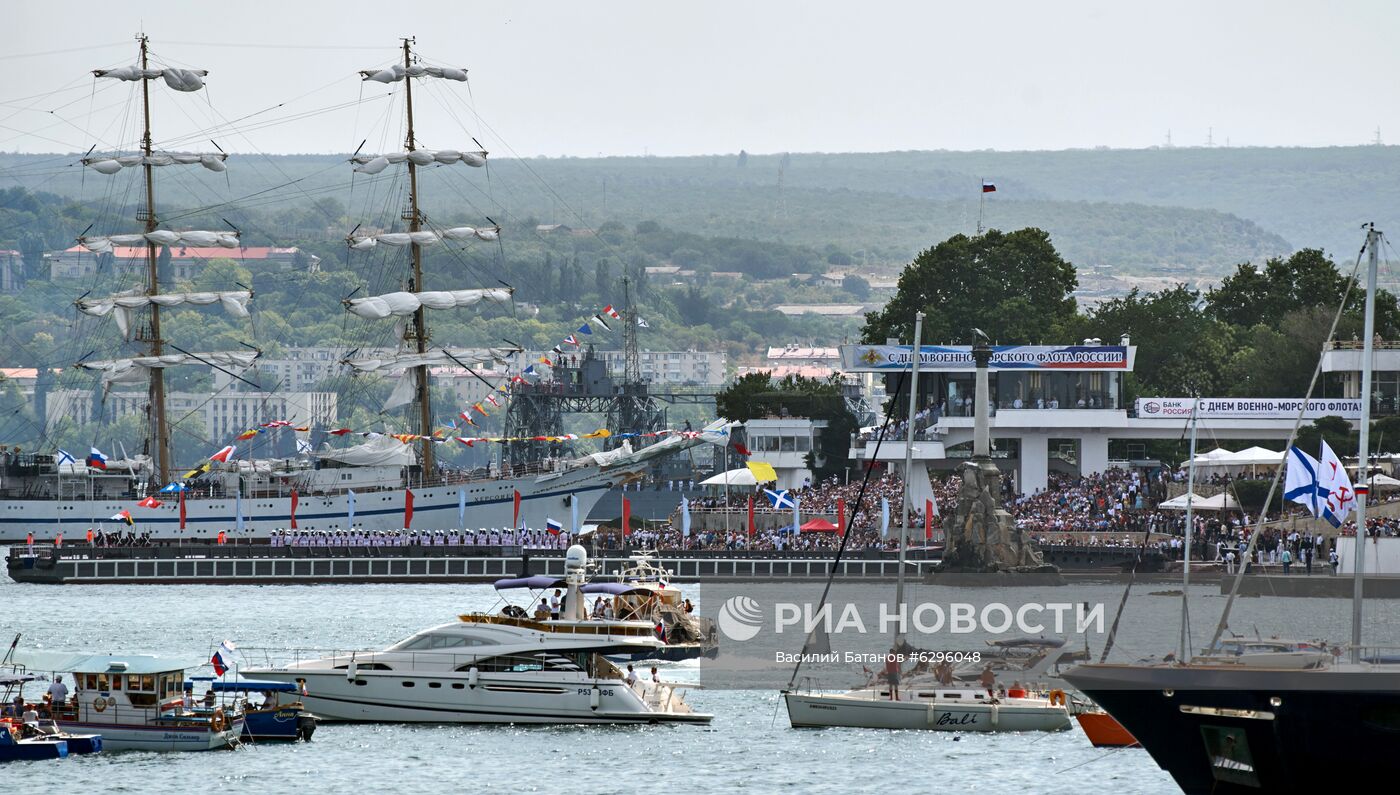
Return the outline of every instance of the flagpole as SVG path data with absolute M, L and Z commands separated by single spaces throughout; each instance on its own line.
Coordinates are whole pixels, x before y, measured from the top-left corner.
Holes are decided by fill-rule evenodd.
M 917 410 L 917 399 L 922 327 L 925 316 L 923 312 L 917 312 L 915 316 L 915 326 L 913 338 L 909 406 L 904 467 L 904 483 L 902 505 L 901 529 L 899 538 L 895 609 L 903 616 L 906 553 L 909 531 L 909 515 L 912 504 L 911 488 L 912 482 L 913 437 Z
M 979 187 L 979 213 L 977 227 L 977 235 L 980 236 L 984 233 L 984 222 L 985 199 L 986 194 L 985 185 L 985 179 L 983 179 Z
M 1186 525 L 1184 536 L 1183 585 L 1180 649 L 1179 661 L 1189 662 L 1192 656 L 1190 642 L 1189 615 L 1189 594 L 1191 559 L 1191 543 L 1193 532 L 1193 499 L 1194 493 L 1195 459 L 1197 451 L 1197 433 L 1198 427 L 1197 416 L 1199 396 L 1193 398 L 1190 421 L 1191 425 L 1185 519 Z M 1241 561 L 1242 565 L 1247 565 L 1247 561 Z

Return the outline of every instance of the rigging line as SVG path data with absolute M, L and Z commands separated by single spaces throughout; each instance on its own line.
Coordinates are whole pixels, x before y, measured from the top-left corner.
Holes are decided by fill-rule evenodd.
M 1335 339 L 1337 328 L 1345 312 L 1351 292 L 1357 284 L 1360 265 L 1367 246 L 1363 244 L 1358 252 L 1357 257 L 1323 345 Z M 1247 566 L 1242 565 L 1235 577 L 1226 603 L 1208 648 L 1216 648 L 1226 627 Z M 1292 447 L 1296 439 L 1308 404 L 1321 374 L 1323 356 L 1319 355 L 1309 386 L 1302 401 L 1289 436 L 1284 447 L 1285 452 Z M 1285 475 L 1286 459 L 1277 465 L 1265 503 L 1266 507 L 1272 504 L 1280 483 Z M 1248 561 L 1252 555 L 1262 531 L 1257 515 L 1248 543 L 1241 555 L 1242 561 Z
M 11 60 L 24 58 L 37 57 L 78 52 L 84 52 L 130 46 L 129 42 L 88 45 L 80 47 L 46 51 L 0 55 L 0 60 Z
M 161 46 L 189 46 L 246 49 L 281 49 L 301 51 L 311 51 L 318 50 L 331 51 L 335 50 L 346 51 L 383 51 L 383 46 L 333 45 L 278 44 L 180 41 L 163 41 Z M 390 61 L 385 63 L 394 63 L 397 61 Z
M 861 511 L 866 492 L 882 445 L 895 412 L 886 412 L 886 416 L 872 456 L 868 462 L 855 505 L 841 539 L 841 543 L 832 561 L 823 591 L 818 604 L 818 610 L 824 609 L 833 582 L 850 538 L 857 514 Z M 799 656 L 786 690 L 790 690 L 794 685 L 800 672 L 807 648 L 807 640 L 804 639 L 802 652 Z M 893 393 L 897 396 L 908 379 L 907 374 L 901 371 Z M 909 473 L 905 473 L 905 489 L 909 488 L 911 479 Z M 917 390 L 917 383 L 910 383 L 911 390 Z M 901 545 L 905 544 L 908 540 L 901 534 Z M 911 438 L 913 434 L 912 424 L 908 432 Z M 908 520 L 905 516 L 904 526 L 908 527 Z

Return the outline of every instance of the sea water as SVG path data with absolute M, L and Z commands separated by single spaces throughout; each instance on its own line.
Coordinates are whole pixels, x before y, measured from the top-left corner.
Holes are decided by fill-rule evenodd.
M 1169 793 L 1178 790 L 1141 749 L 1095 749 L 1077 727 L 1059 733 L 993 734 L 845 729 L 793 730 L 775 691 L 704 689 L 686 695 L 696 710 L 715 714 L 712 725 L 592 727 L 322 724 L 309 744 L 245 746 L 234 751 L 195 753 L 122 752 L 50 762 L 9 763 L 0 772 L 0 792 L 141 793 L 235 792 L 280 793 L 328 792 L 623 793 L 791 792 L 811 793 L 972 791 L 1042 793 L 1102 792 Z M 203 662 L 222 639 L 247 647 L 344 649 L 380 648 L 464 612 L 498 607 L 498 594 L 488 585 L 143 586 L 25 585 L 0 583 L 0 647 L 19 632 L 21 648 L 102 653 L 154 653 Z M 1231 624 L 1238 631 L 1295 638 L 1347 639 L 1351 604 L 1343 599 L 1249 599 L 1239 601 Z M 1161 586 L 1138 586 L 1119 629 L 1113 660 L 1171 650 L 1179 627 L 1180 599 L 1160 592 Z M 1204 643 L 1224 602 L 1213 585 L 1192 589 L 1196 644 Z M 1123 586 L 1074 584 L 1053 590 L 1054 600 L 1107 604 L 1110 622 Z M 1367 641 L 1396 643 L 1400 630 L 1387 602 L 1369 602 Z M 665 680 L 697 681 L 697 661 L 660 665 Z M 705 615 L 704 586 L 681 585 Z M 913 587 L 910 598 L 931 598 Z M 1103 640 L 1090 641 L 1096 657 Z

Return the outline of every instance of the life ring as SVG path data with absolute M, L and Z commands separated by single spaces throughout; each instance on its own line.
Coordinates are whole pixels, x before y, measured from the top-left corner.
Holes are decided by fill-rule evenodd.
M 226 725 L 225 714 L 222 708 L 216 708 L 213 713 L 210 720 L 211 728 L 213 732 L 222 732 Z
M 1054 689 L 1049 692 L 1048 696 L 1050 705 L 1055 706 L 1061 706 L 1066 704 L 1066 695 L 1064 691 L 1059 689 Z
M 93 704 L 94 709 L 98 712 L 102 712 L 106 709 L 107 703 L 105 697 L 99 696 L 94 699 Z

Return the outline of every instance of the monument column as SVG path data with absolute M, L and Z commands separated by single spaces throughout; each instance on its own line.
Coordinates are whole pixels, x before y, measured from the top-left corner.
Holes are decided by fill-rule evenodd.
M 974 435 L 973 458 L 990 458 L 989 407 L 989 366 L 992 350 L 985 340 L 980 340 L 972 349 L 971 354 L 976 365 L 975 388 Z

